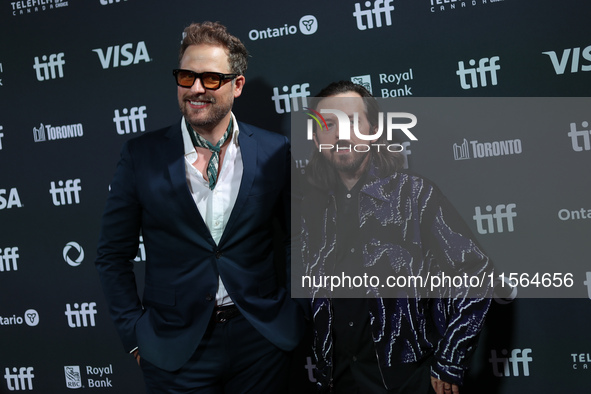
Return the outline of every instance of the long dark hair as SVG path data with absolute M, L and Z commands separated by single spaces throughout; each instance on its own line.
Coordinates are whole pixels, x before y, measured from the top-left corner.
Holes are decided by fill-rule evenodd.
M 378 126 L 380 108 L 378 102 L 364 86 L 348 81 L 344 81 L 333 82 L 324 88 L 311 100 L 313 108 L 317 109 L 321 99 L 343 93 L 352 92 L 359 94 L 365 103 L 366 115 L 372 129 Z M 315 148 L 311 158 L 306 168 L 308 181 L 317 187 L 324 189 L 333 189 L 336 185 L 339 178 L 335 169 L 321 153 Z M 380 177 L 384 177 L 392 174 L 404 166 L 404 156 L 399 152 L 391 152 L 386 149 L 380 149 L 379 152 L 375 149 L 370 149 L 370 161 L 377 171 L 376 175 Z M 382 134 L 375 143 L 389 145 L 392 141 L 387 140 L 386 132 Z

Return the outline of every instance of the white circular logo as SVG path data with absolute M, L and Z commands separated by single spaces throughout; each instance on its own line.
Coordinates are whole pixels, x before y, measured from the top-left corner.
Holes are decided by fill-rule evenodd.
M 27 325 L 30 326 L 37 326 L 39 323 L 39 315 L 37 311 L 33 309 L 30 309 L 24 312 L 24 319 Z
M 66 262 L 71 266 L 75 267 L 80 265 L 82 262 L 84 258 L 84 251 L 83 249 L 78 243 L 74 242 L 71 242 L 67 243 L 63 250 L 63 257 Z M 73 260 L 69 257 L 68 252 L 73 248 L 77 251 L 78 255 L 78 257 Z
M 299 22 L 299 28 L 302 34 L 306 35 L 310 35 L 315 33 L 317 31 L 318 27 L 318 23 L 316 18 L 312 15 L 306 15 L 301 18 Z

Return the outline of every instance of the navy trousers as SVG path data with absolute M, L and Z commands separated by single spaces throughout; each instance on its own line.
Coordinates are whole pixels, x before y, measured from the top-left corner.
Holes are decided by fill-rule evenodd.
M 193 356 L 180 370 L 172 372 L 161 370 L 142 358 L 140 362 L 148 394 L 184 394 L 193 393 L 214 394 L 229 393 L 236 394 L 247 393 L 260 394 L 264 393 L 275 394 L 287 393 L 291 353 L 285 352 L 275 346 L 259 333 L 241 314 L 223 323 L 218 323 L 212 319 L 204 337 Z

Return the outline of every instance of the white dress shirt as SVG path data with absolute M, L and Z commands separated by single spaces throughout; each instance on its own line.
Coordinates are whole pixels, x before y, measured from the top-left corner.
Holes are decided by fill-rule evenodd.
M 214 240 L 218 244 L 221 238 L 237 198 L 243 172 L 243 166 L 241 153 L 238 141 L 239 129 L 235 118 L 232 113 L 233 129 L 230 142 L 227 146 L 222 164 L 214 190 L 209 189 L 209 183 L 204 177 L 202 173 L 193 166 L 198 157 L 198 153 L 193 145 L 184 117 L 181 122 L 185 156 L 185 167 L 188 186 L 197 207 Z M 234 304 L 225 288 L 221 278 L 219 278 L 219 286 L 216 295 L 216 305 L 220 306 Z

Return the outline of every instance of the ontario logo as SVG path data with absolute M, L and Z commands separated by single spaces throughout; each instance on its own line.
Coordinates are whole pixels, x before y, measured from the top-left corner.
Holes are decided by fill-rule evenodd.
M 378 151 L 384 149 L 390 152 L 404 152 L 404 147 L 402 143 L 393 142 L 395 129 L 402 131 L 406 137 L 412 141 L 418 141 L 417 137 L 409 130 L 417 124 L 417 119 L 414 114 L 405 112 L 378 112 L 373 126 L 368 120 L 365 113 L 345 111 L 338 109 L 322 108 L 318 111 L 305 106 L 306 113 L 309 117 L 307 121 L 307 140 L 315 141 L 319 151 L 328 150 L 344 151 L 367 152 L 373 148 Z M 360 141 L 360 143 L 350 143 L 354 141 Z M 408 122 L 399 122 L 404 119 Z M 384 132 L 386 137 L 384 142 Z

